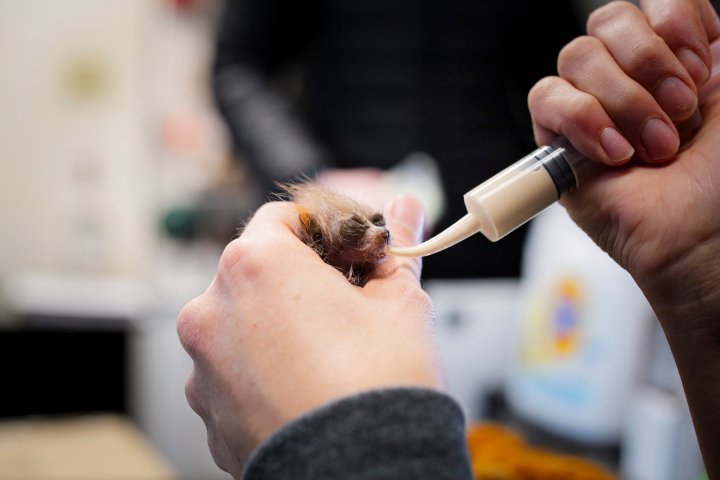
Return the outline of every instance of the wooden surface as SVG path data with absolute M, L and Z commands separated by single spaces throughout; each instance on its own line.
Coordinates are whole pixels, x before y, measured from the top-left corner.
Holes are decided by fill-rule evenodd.
M 0 480 L 177 480 L 177 474 L 130 421 L 123 417 L 114 415 L 95 415 L 58 419 L 32 419 L 0 421 Z

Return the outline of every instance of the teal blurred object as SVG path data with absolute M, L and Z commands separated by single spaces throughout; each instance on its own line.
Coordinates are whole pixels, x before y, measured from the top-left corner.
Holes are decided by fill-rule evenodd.
M 210 190 L 201 195 L 199 199 L 193 203 L 180 205 L 171 205 L 161 213 L 160 223 L 161 230 L 167 237 L 182 241 L 209 240 L 224 244 L 230 242 L 237 234 L 240 228 L 264 200 L 253 188 L 237 189 Z

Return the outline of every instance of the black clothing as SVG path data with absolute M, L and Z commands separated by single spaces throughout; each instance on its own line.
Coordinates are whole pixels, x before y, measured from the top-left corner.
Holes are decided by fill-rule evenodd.
M 364 393 L 324 406 L 284 426 L 260 446 L 251 457 L 242 478 L 246 480 L 424 480 L 472 480 L 466 445 L 464 419 L 458 405 L 449 396 L 427 389 L 398 388 Z
M 295 179 L 300 171 L 310 174 L 323 166 L 390 168 L 412 152 L 425 151 L 438 162 L 446 195 L 447 209 L 435 230 L 443 229 L 466 213 L 461 195 L 534 148 L 526 98 L 530 86 L 543 76 L 555 73 L 555 60 L 561 47 L 580 32 L 569 0 L 555 2 L 479 0 L 319 0 L 304 2 L 277 0 L 229 0 L 220 24 L 214 70 L 214 92 L 240 157 L 246 161 L 269 190 L 273 181 Z M 479 235 L 425 260 L 424 277 L 518 276 L 524 229 L 494 245 Z M 290 71 L 300 74 L 299 90 L 290 92 L 282 86 Z

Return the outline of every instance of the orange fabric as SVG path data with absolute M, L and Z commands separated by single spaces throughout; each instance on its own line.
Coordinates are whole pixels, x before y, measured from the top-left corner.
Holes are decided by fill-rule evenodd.
M 612 480 L 616 477 L 600 466 L 589 461 L 569 455 L 558 454 L 533 447 L 527 444 L 521 436 L 511 430 L 500 425 L 488 422 L 473 424 L 468 428 L 467 440 L 474 480 Z

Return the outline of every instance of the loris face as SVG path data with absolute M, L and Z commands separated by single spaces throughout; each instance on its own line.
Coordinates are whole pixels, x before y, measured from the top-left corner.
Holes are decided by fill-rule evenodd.
M 389 242 L 390 234 L 385 225 L 385 219 L 381 213 L 374 213 L 368 217 L 360 213 L 354 213 L 350 217 L 341 221 L 338 231 L 341 239 L 339 243 L 343 248 L 347 250 L 347 255 L 356 258 L 361 261 L 367 261 L 384 257 L 386 248 Z
M 311 183 L 303 183 L 284 187 L 298 207 L 299 217 L 303 228 L 298 232 L 298 237 L 314 249 L 323 260 L 344 273 L 350 282 L 356 285 L 363 286 L 373 274 L 376 266 L 384 260 L 390 237 L 383 215 L 348 197 Z

